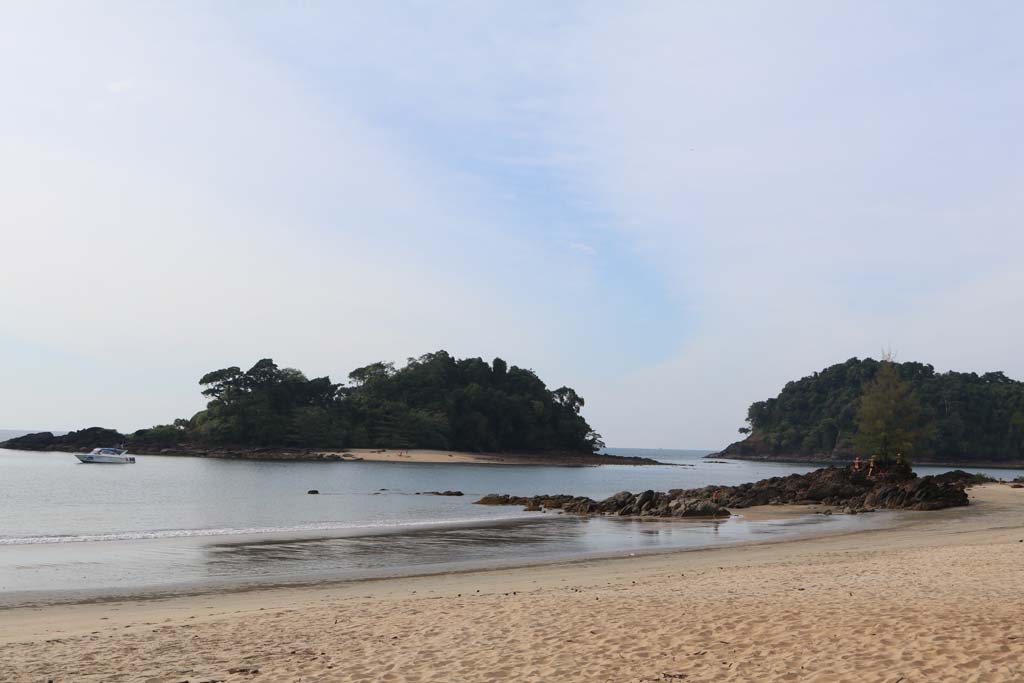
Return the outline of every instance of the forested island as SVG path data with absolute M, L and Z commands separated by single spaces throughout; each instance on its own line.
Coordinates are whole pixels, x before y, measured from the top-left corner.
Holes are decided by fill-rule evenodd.
M 246 371 L 236 366 L 211 371 L 198 380 L 208 401 L 205 409 L 188 418 L 126 434 L 95 427 L 57 436 L 45 431 L 5 441 L 0 447 L 31 450 L 75 450 L 122 443 L 134 453 L 151 453 L 269 457 L 275 454 L 298 458 L 315 450 L 372 449 L 432 449 L 470 452 L 535 454 L 540 458 L 576 460 L 590 464 L 615 461 L 615 457 L 596 453 L 605 445 L 580 413 L 585 401 L 572 389 L 565 386 L 552 390 L 531 370 L 509 365 L 499 357 L 488 363 L 479 358 L 456 359 L 443 350 L 411 359 L 400 369 L 390 362 L 379 362 L 351 371 L 347 383 L 335 383 L 328 377 L 309 378 L 299 370 L 279 367 L 272 359 L 262 359 Z M 637 457 L 621 459 L 639 464 L 654 463 Z
M 1019 466 L 1024 462 L 1024 384 L 999 372 L 984 373 L 936 372 L 933 366 L 922 363 L 853 358 L 786 385 L 775 398 L 753 403 L 748 410 L 747 425 L 738 431 L 748 436 L 711 457 L 782 461 L 843 462 L 859 457 L 901 457 L 919 464 Z

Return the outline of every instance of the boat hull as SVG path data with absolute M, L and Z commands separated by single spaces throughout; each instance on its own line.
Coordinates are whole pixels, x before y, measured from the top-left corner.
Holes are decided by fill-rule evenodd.
M 88 464 L 132 464 L 136 462 L 134 456 L 124 455 L 113 455 L 86 453 L 75 454 L 78 459 L 83 463 Z

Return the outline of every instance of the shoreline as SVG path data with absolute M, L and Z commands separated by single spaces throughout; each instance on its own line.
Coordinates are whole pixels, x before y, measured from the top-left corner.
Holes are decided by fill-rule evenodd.
M 971 489 L 971 507 L 910 514 L 906 524 L 836 535 L 610 559 L 588 559 L 535 566 L 156 599 L 0 610 L 0 644 L 0 666 L 16 680 L 124 681 L 247 680 L 255 668 L 269 681 L 398 681 L 612 680 L 633 682 L 678 679 L 703 682 L 792 681 L 824 682 L 957 680 L 987 682 L 1021 680 L 1024 639 L 1018 604 L 1024 596 L 1024 490 L 991 484 Z
M 820 458 L 816 459 L 810 456 L 751 456 L 710 454 L 702 457 L 703 460 L 720 460 L 725 461 L 734 460 L 748 462 L 758 462 L 799 465 L 811 465 L 823 467 L 832 466 L 845 466 L 852 463 L 853 459 L 840 459 Z M 996 461 L 974 462 L 939 462 L 914 459 L 911 463 L 913 467 L 928 467 L 958 469 L 989 469 L 1024 470 L 1024 460 L 1016 462 Z
M 131 454 L 145 456 L 188 457 L 262 461 L 327 462 L 397 462 L 435 464 L 455 463 L 460 464 L 583 467 L 606 465 L 651 466 L 693 466 L 662 462 L 646 457 L 593 453 L 476 453 L 452 450 L 422 449 L 309 449 L 265 448 L 236 449 L 232 448 L 215 449 L 183 448 L 131 448 Z M 79 452 L 65 448 L 23 449 L 0 448 L 14 452 L 41 452 L 73 454 Z
M 799 534 L 694 546 L 616 550 L 522 558 L 503 565 L 491 560 L 473 560 L 460 563 L 461 567 L 441 566 L 436 570 L 422 571 L 420 566 L 398 567 L 380 574 L 354 572 L 343 577 L 317 573 L 293 580 L 199 583 L 162 586 L 145 585 L 116 590 L 98 589 L 14 592 L 19 595 L 34 595 L 31 601 L 7 602 L 0 591 L 0 622 L 5 612 L 27 609 L 34 610 L 65 606 L 119 603 L 134 603 L 287 590 L 326 589 L 369 583 L 566 566 L 595 562 L 604 562 L 800 543 L 857 535 L 898 531 L 928 523 L 937 515 L 944 514 L 959 518 L 978 511 L 973 506 L 932 511 L 884 510 L 856 514 L 862 518 L 886 521 L 864 528 L 811 529 L 810 524 Z M 314 542 L 349 538 L 351 529 L 341 528 L 335 530 L 306 530 L 185 537 L 126 539 L 87 541 L 82 543 L 177 543 L 199 540 L 214 545 L 234 542 L 255 544 Z M 784 504 L 743 508 L 717 524 L 752 522 L 797 522 L 813 519 L 833 506 L 821 504 Z M 510 517 L 487 520 L 430 523 L 423 528 L 382 528 L 369 535 L 382 537 L 444 529 L 502 528 L 546 521 L 535 517 Z M 594 519 L 617 523 L 621 521 L 650 525 L 690 525 L 710 521 L 666 518 L 622 518 L 598 516 Z M 1007 487 L 1003 484 L 982 484 L 969 491 Z M 832 519 L 853 516 L 839 512 Z M 5 546 L 12 548 L 34 546 L 34 544 Z M 1022 489 L 1021 498 L 1024 513 L 1024 493 Z
M 825 519 L 818 516 L 830 505 L 772 505 L 746 508 L 726 520 L 716 520 L 715 525 L 728 524 L 790 523 L 792 527 L 757 540 L 726 540 L 707 544 L 540 554 L 516 558 L 459 560 L 437 565 L 412 565 L 383 568 L 347 570 L 343 575 L 330 570 L 314 570 L 291 579 L 271 579 L 256 577 L 246 580 L 225 578 L 169 584 L 106 588 L 13 591 L 6 594 L 0 591 L 0 619 L 5 611 L 94 604 L 135 603 L 292 589 L 296 590 L 326 588 L 393 580 L 423 578 L 543 567 L 707 551 L 748 546 L 779 544 L 901 527 L 914 523 L 916 516 L 927 513 L 908 511 L 883 511 L 859 515 L 859 525 L 853 522 L 854 515 L 832 515 L 827 521 L 838 526 L 818 525 Z M 538 516 L 427 524 L 422 527 L 380 528 L 367 535 L 353 529 L 295 531 L 228 535 L 82 541 L 91 544 L 161 544 L 167 546 L 195 543 L 213 546 L 232 544 L 243 546 L 314 543 L 341 540 L 475 529 L 507 529 L 539 523 L 558 523 Z M 599 523 L 644 524 L 649 532 L 658 532 L 657 526 L 706 528 L 707 520 L 685 520 L 666 518 L 598 518 Z M 6 545 L 0 548 L 36 548 L 43 544 Z
M 2 635 L 4 613 L 26 610 L 36 611 L 76 606 L 161 603 L 167 601 L 217 598 L 223 596 L 259 595 L 284 591 L 329 590 L 400 581 L 410 581 L 539 569 L 571 568 L 576 565 L 633 560 L 768 546 L 776 546 L 902 529 L 920 524 L 936 512 L 894 510 L 870 513 L 873 519 L 886 518 L 887 522 L 867 528 L 807 529 L 798 535 L 685 547 L 633 549 L 518 559 L 504 565 L 491 560 L 468 561 L 459 567 L 440 567 L 435 571 L 421 571 L 419 567 L 397 568 L 389 573 L 360 576 L 324 576 L 277 581 L 241 583 L 231 582 L 174 586 L 139 586 L 114 592 L 107 589 L 44 591 L 27 591 L 19 594 L 32 594 L 34 599 L 6 604 L 0 592 L 0 645 L 4 642 Z M 779 522 L 813 518 L 829 505 L 774 505 L 747 508 L 734 515 L 735 522 Z M 260 543 L 318 541 L 345 537 L 313 532 L 300 534 L 252 534 L 247 537 L 204 537 L 214 544 L 229 538 Z M 507 518 L 461 523 L 451 528 L 498 528 L 532 522 L 531 518 Z M 622 520 L 652 525 L 682 525 L 698 523 L 691 520 L 656 518 Z M 190 540 L 180 538 L 101 541 L 96 542 L 125 543 Z M 381 532 L 383 537 L 393 532 Z

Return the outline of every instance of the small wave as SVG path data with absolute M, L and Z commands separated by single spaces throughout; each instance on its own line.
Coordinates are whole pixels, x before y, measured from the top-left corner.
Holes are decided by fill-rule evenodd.
M 401 520 L 360 524 L 327 522 L 277 527 L 266 527 L 156 530 L 74 535 L 59 535 L 0 538 L 0 546 L 140 540 L 267 534 L 325 531 L 338 532 L 342 531 L 357 532 L 351 535 L 371 535 L 375 532 L 392 532 L 407 529 L 446 528 L 494 523 L 499 524 L 521 519 L 517 517 L 477 517 L 445 520 L 415 521 Z

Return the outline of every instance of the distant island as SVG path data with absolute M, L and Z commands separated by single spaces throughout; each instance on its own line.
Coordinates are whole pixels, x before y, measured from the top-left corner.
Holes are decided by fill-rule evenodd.
M 135 453 L 293 459 L 348 459 L 345 449 L 422 449 L 489 454 L 492 462 L 502 454 L 516 454 L 509 462 L 549 462 L 561 464 L 656 463 L 648 458 L 624 458 L 597 453 L 605 444 L 580 413 L 585 401 L 569 386 L 550 390 L 533 371 L 509 365 L 498 357 L 489 364 L 479 358 L 456 359 L 443 350 L 411 359 L 400 369 L 390 362 L 379 362 L 351 371 L 346 384 L 333 383 L 328 376 L 311 379 L 297 369 L 280 367 L 270 359 L 262 359 L 246 371 L 234 366 L 209 372 L 198 381 L 209 401 L 205 409 L 188 418 L 126 434 L 97 426 L 57 436 L 46 431 L 0 442 L 0 447 L 27 450 L 86 450 L 97 446 L 122 444 Z
M 708 457 L 774 461 L 845 462 L 857 456 L 868 457 L 880 448 L 880 441 L 868 439 L 894 431 L 905 456 L 918 464 L 1007 467 L 1024 465 L 1024 384 L 999 372 L 982 373 L 936 372 L 932 366 L 923 363 L 853 358 L 787 384 L 775 398 L 753 403 L 748 410 L 747 426 L 738 430 L 747 437 Z M 883 374 L 887 385 L 879 394 L 877 388 Z

